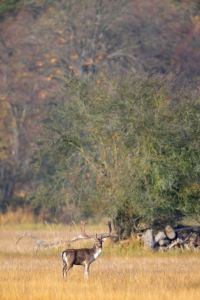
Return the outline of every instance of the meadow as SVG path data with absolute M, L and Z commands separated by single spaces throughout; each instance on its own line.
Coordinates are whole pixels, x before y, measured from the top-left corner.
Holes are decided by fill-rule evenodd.
M 31 250 L 33 245 L 29 237 L 25 237 L 15 246 L 16 241 L 23 233 L 23 227 L 32 234 L 37 236 L 41 239 L 50 241 L 58 237 L 66 239 L 75 235 L 77 228 L 73 229 L 63 225 L 37 225 L 35 229 L 31 228 L 27 229 L 28 224 L 23 224 L 16 226 L 3 224 L 0 228 L 0 299 L 7 300 L 16 299 L 25 300 L 35 300 L 40 299 L 44 300 L 71 299 L 81 300 L 92 299 L 107 299 L 168 300 L 200 299 L 200 254 L 196 253 L 174 251 L 170 253 L 162 253 L 146 251 L 134 240 L 124 243 L 113 245 L 108 241 L 104 242 L 102 255 L 90 266 L 89 280 L 84 280 L 84 269 L 80 266 L 75 266 L 69 271 L 67 281 L 63 280 L 62 275 L 62 264 L 61 253 L 66 247 L 62 245 L 56 247 L 35 251 Z M 78 241 L 71 246 L 78 248 L 86 246 L 92 246 L 92 242 L 88 241 Z M 88 233 L 92 233 L 95 229 L 99 230 L 104 225 L 88 225 Z

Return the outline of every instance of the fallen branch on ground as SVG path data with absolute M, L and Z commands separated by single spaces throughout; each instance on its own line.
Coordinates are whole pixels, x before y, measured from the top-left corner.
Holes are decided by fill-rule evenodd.
M 88 235 L 87 237 L 85 231 L 85 226 L 87 222 L 88 221 L 82 222 L 81 220 L 81 226 L 80 226 L 82 234 L 69 240 L 65 240 L 59 239 L 59 238 L 51 242 L 43 241 L 41 241 L 38 237 L 34 236 L 28 232 L 27 231 L 21 236 L 19 238 L 15 243 L 16 245 L 23 237 L 27 236 L 31 237 L 34 241 L 30 241 L 32 242 L 36 243 L 35 244 L 32 249 L 34 250 L 37 246 L 37 249 L 44 247 L 48 247 L 61 244 L 64 245 L 69 245 L 69 244 L 78 240 L 85 239 L 89 239 Z M 112 237 L 116 237 L 118 236 L 114 233 L 112 233 L 112 231 L 111 222 L 109 221 L 105 224 L 107 224 L 109 229 L 109 233 L 102 233 L 101 235 L 97 235 L 97 236 L 98 237 L 103 236 L 101 237 L 106 237 L 109 235 L 112 239 Z M 91 235 L 91 238 L 95 238 L 96 236 L 96 235 Z

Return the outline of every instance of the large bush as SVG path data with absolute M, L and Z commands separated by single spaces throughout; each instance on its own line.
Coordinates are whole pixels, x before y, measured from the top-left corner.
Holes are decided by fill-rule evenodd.
M 194 91 L 175 74 L 166 75 L 138 76 L 119 78 L 108 77 L 92 79 L 88 77 L 83 79 L 71 78 L 66 78 L 65 99 L 64 104 L 56 107 L 54 111 L 54 120 L 51 126 L 44 126 L 44 132 L 40 139 L 39 148 L 37 154 L 37 162 L 40 162 L 38 170 L 42 185 L 31 195 L 30 199 L 54 203 L 66 203 L 84 208 L 86 205 L 95 212 L 102 212 L 117 220 L 122 212 L 129 217 L 124 219 L 130 220 L 132 229 L 136 228 L 142 221 L 155 227 L 169 223 L 173 224 L 185 216 L 191 216 L 198 219 L 200 205 L 199 184 L 200 162 L 199 158 L 200 146 L 200 109 L 198 93 Z M 48 161 L 49 173 L 47 177 L 45 161 Z

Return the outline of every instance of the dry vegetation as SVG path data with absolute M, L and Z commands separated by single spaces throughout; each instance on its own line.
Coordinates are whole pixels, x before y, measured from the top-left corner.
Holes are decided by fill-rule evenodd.
M 83 267 L 75 266 L 69 273 L 67 282 L 62 279 L 62 262 L 60 254 L 63 249 L 62 245 L 56 248 L 35 252 L 31 250 L 31 244 L 26 244 L 31 240 L 27 237 L 15 246 L 14 243 L 23 232 L 22 230 L 2 229 L 0 235 L 0 299 L 18 299 L 23 300 L 36 299 L 82 299 L 80 300 L 89 299 L 154 299 L 154 300 L 161 299 L 172 300 L 199 299 L 200 293 L 200 262 L 198 253 L 187 253 L 181 254 L 180 252 L 162 253 L 146 252 L 138 249 L 134 241 L 130 243 L 122 246 L 112 247 L 107 240 L 104 244 L 103 253 L 97 261 L 91 265 L 89 280 L 84 280 L 83 271 Z M 65 228 L 58 230 L 57 226 L 51 227 L 47 226 L 47 230 L 32 230 L 31 233 L 37 235 L 40 239 L 51 240 L 59 236 L 66 238 L 74 234 L 73 229 Z M 80 247 L 92 244 L 88 242 L 79 241 L 73 246 Z M 90 226 L 90 232 L 93 230 Z
M 7 212 L 4 214 L 1 213 L 0 216 L 0 226 L 3 228 L 7 227 L 12 226 L 12 227 L 17 225 L 18 226 L 21 224 L 25 224 L 29 225 L 34 223 L 36 220 L 36 219 L 32 210 L 31 209 L 18 207 L 16 211 L 14 211 L 10 208 L 8 206 Z

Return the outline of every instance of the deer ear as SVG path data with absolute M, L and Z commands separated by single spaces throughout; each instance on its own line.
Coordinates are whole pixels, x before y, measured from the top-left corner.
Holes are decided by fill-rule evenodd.
M 95 242 L 97 240 L 95 238 L 91 238 L 91 240 Z

